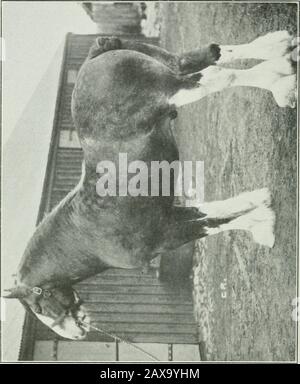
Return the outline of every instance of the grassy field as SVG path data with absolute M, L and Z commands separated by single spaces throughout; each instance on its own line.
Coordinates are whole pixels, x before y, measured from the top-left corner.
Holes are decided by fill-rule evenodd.
M 296 208 L 297 174 L 297 140 L 296 111 L 289 108 L 279 108 L 275 103 L 271 94 L 263 90 L 246 88 L 235 88 L 211 96 L 181 109 L 176 123 L 175 132 L 182 158 L 186 160 L 201 160 L 205 162 L 205 201 L 228 198 L 244 191 L 248 191 L 267 186 L 272 190 L 276 215 L 276 242 L 273 250 L 254 244 L 250 235 L 239 231 L 227 232 L 198 243 L 195 258 L 195 305 L 198 318 L 200 339 L 204 342 L 206 358 L 210 360 L 295 360 L 296 323 L 292 319 L 292 300 L 296 295 Z M 270 31 L 286 29 L 296 34 L 296 4 L 248 4 L 166 3 L 161 5 L 160 15 L 162 22 L 161 40 L 164 47 L 173 52 L 189 51 L 204 43 L 215 42 L 226 44 L 244 43 Z

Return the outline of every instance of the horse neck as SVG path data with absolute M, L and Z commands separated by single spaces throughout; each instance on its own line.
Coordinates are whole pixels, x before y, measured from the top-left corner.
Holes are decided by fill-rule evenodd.
M 19 268 L 18 279 L 22 285 L 32 286 L 45 284 L 60 285 L 73 284 L 95 274 L 99 267 L 99 260 L 91 255 L 82 255 L 81 249 L 82 247 L 78 230 L 72 219 L 72 201 L 75 196 L 71 194 L 49 214 L 38 227 L 30 241 L 27 247 L 22 261 Z M 82 262 L 83 257 L 86 257 L 87 262 Z

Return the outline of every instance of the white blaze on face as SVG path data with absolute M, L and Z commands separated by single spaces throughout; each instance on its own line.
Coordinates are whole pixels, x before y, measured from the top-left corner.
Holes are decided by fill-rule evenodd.
M 88 330 L 77 325 L 75 319 L 71 316 L 67 316 L 62 320 L 61 324 L 53 325 L 55 319 L 41 314 L 36 314 L 37 318 L 43 323 L 50 328 L 56 333 L 61 336 L 68 339 L 77 340 L 81 340 L 85 338 Z M 83 311 L 78 311 L 78 318 L 81 318 L 84 313 Z M 85 323 L 87 323 L 90 321 L 85 317 Z

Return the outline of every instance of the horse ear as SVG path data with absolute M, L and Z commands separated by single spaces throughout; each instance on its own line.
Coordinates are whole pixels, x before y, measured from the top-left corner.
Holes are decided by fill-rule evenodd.
M 25 297 L 28 293 L 27 289 L 24 287 L 16 287 L 9 289 L 5 289 L 5 291 L 10 292 L 10 293 L 2 297 L 9 299 L 14 298 L 15 298 L 19 299 Z
M 88 55 L 89 60 L 94 58 L 102 53 L 103 53 L 103 49 L 100 47 L 99 42 L 97 37 L 93 44 L 90 48 Z

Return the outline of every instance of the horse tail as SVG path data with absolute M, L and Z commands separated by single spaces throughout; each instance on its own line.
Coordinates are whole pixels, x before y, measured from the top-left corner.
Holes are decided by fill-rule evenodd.
M 92 59 L 108 51 L 114 50 L 121 49 L 122 45 L 121 41 L 119 38 L 115 37 L 97 37 L 90 49 L 88 55 L 88 59 Z

